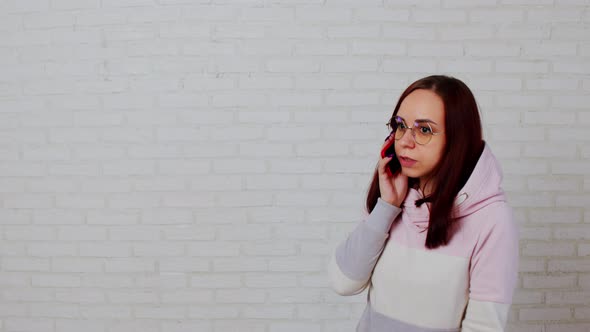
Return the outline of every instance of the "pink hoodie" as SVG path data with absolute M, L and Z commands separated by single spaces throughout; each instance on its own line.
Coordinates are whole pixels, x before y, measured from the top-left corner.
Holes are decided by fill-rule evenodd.
M 430 331 L 436 329 L 446 331 L 503 331 L 517 279 L 518 263 L 518 232 L 501 186 L 502 170 L 487 144 L 474 170 L 455 200 L 454 215 L 459 217 L 457 230 L 448 245 L 429 250 L 425 246 L 429 215 L 427 204 L 415 207 L 415 201 L 422 197 L 418 190 L 410 189 L 404 203 L 403 210 L 391 205 L 380 199 L 373 210 L 337 249 L 329 268 L 333 288 L 339 293 L 345 295 L 356 294 L 369 287 L 369 299 L 356 331 Z

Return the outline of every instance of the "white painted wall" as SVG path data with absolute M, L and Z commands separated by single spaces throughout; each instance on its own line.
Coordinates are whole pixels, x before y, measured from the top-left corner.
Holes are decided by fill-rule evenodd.
M 465 81 L 473 90 L 481 106 L 486 138 L 503 163 L 506 188 L 522 231 L 520 280 L 510 318 L 510 331 L 535 332 L 587 331 L 590 325 L 590 39 L 590 2 L 582 0 L 440 0 L 426 1 L 234 0 L 0 0 L 0 331 L 7 332 L 150 332 L 213 331 L 316 332 L 353 331 L 366 297 L 343 298 L 330 291 L 324 270 L 331 250 L 350 231 L 362 213 L 364 197 L 386 129 L 385 124 L 401 91 L 414 80 L 435 73 L 451 74 Z

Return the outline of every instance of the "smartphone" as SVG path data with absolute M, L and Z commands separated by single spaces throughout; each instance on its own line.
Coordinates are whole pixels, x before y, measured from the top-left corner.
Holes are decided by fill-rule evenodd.
M 383 158 L 387 155 L 393 155 L 392 159 L 387 165 L 392 174 L 396 174 L 401 168 L 401 164 L 400 164 L 395 152 L 395 140 L 391 139 L 387 145 L 385 145 L 381 151 L 381 157 Z

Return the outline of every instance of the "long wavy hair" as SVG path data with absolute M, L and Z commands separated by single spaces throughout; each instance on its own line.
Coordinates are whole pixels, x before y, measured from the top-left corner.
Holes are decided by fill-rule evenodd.
M 440 97 L 444 105 L 445 128 L 446 142 L 441 159 L 432 172 L 433 186 L 431 193 L 415 202 L 416 207 L 428 202 L 430 212 L 428 230 L 425 246 L 430 249 L 436 248 L 449 242 L 454 232 L 453 228 L 455 219 L 452 213 L 455 198 L 470 176 L 477 163 L 485 144 L 482 135 L 482 127 L 478 107 L 474 96 L 469 88 L 460 80 L 452 77 L 441 75 L 433 75 L 418 80 L 410 85 L 401 95 L 395 107 L 392 117 L 396 116 L 403 101 L 409 94 L 418 89 L 430 90 Z M 380 194 L 377 166 L 367 193 L 366 208 L 369 213 L 374 209 Z M 417 179 L 409 178 L 410 187 L 417 185 Z

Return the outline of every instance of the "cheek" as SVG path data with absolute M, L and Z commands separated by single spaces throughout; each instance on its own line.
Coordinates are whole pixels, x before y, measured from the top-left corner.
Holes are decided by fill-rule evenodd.
M 431 153 L 430 163 L 432 167 L 433 167 L 439 164 L 439 163 L 442 158 L 444 146 L 442 145 L 438 145 L 440 146 L 436 146 L 436 147 Z

